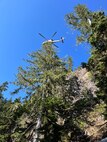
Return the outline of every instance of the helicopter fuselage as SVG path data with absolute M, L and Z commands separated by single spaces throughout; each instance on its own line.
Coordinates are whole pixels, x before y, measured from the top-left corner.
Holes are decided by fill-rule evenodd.
M 42 43 L 43 45 L 46 44 L 53 44 L 59 42 L 63 42 L 64 40 L 63 36 L 61 39 L 57 40 L 53 40 L 51 39 L 46 41 Z

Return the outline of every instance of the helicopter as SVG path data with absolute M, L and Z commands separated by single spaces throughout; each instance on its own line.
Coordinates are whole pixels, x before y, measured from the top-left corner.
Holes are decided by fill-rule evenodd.
M 58 40 L 54 40 L 52 39 L 56 34 L 58 32 L 56 32 L 50 37 L 52 38 L 48 40 L 47 38 L 40 33 L 38 34 L 46 40 L 47 41 L 45 41 L 41 44 L 44 46 L 53 45 L 57 47 L 58 49 L 58 46 L 54 43 L 60 42 L 64 43 L 64 37 L 62 37 Z

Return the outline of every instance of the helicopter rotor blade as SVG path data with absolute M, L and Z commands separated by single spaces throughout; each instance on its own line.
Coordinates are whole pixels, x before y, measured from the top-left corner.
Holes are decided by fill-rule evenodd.
M 56 47 L 59 48 L 56 44 L 52 44 Z
M 56 34 L 58 32 L 55 32 L 52 36 L 51 38 L 53 38 Z
M 38 33 L 40 36 L 47 40 L 46 36 L 45 38 L 41 33 Z

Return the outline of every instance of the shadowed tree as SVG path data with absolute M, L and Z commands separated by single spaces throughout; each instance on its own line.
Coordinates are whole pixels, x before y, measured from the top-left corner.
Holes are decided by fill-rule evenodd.
M 99 100 L 102 99 L 107 105 L 107 96 L 106 98 L 107 92 L 107 17 L 105 13 L 103 11 L 93 12 L 87 9 L 86 6 L 82 5 L 78 5 L 75 9 L 74 13 L 71 13 L 66 15 L 66 19 L 69 25 L 80 32 L 80 36 L 76 39 L 80 42 L 87 41 L 91 46 L 91 57 L 90 57 L 86 66 L 88 70 L 92 73 L 93 79 L 96 83 L 96 84 L 99 88 L 99 91 L 97 92 Z M 107 115 L 107 110 L 106 108 L 105 115 L 106 117 Z M 106 107 L 107 109 L 107 106 Z

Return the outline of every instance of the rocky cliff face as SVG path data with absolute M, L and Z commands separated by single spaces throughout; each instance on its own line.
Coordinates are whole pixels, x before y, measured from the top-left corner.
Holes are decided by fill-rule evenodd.
M 105 120 L 104 113 L 106 111 L 105 106 L 106 108 L 106 104 L 102 101 L 97 98 L 97 93 L 99 90 L 99 89 L 96 85 L 94 81 L 90 72 L 85 68 L 80 68 L 78 69 L 72 73 L 66 76 L 68 77 L 65 79 L 70 81 L 70 86 L 69 84 L 66 88 L 68 87 L 70 93 L 68 97 L 69 98 L 70 98 L 70 94 L 73 97 L 72 104 L 74 104 L 74 106 L 78 104 L 78 108 L 81 107 L 80 109 L 80 114 L 78 115 L 73 115 L 75 114 L 77 110 L 75 110 L 71 111 L 72 115 L 72 117 L 75 121 L 74 124 L 75 124 L 84 132 L 87 137 L 89 137 L 92 142 L 97 142 L 107 135 L 107 121 Z M 84 105 L 86 108 L 82 110 L 81 109 L 82 109 L 81 104 L 83 100 Z M 86 101 L 84 103 L 84 100 L 88 100 Z M 81 141 L 81 139 L 78 140 Z M 77 136 L 80 137 L 82 136 Z M 69 99 L 67 100 L 69 101 Z
M 86 90 L 89 92 L 90 96 L 88 97 L 96 97 L 96 91 L 98 91 L 98 89 L 95 84 L 96 83 L 92 80 L 91 75 L 91 73 L 86 70 L 88 69 L 84 68 L 81 68 L 75 71 L 75 75 L 78 79 L 80 91 L 80 93 L 84 93 L 82 92 Z
M 81 98 L 83 98 L 87 97 L 91 99 L 95 98 L 97 97 L 96 93 L 99 89 L 98 88 L 95 84 L 95 83 L 92 79 L 90 71 L 89 73 L 86 68 L 80 68 L 78 69 L 72 73 L 66 76 L 68 77 L 65 79 L 70 81 L 70 85 L 66 86 L 66 88 L 68 88 L 70 92 L 70 95 L 74 97 L 74 100 L 75 102 Z
M 89 112 L 87 111 L 84 116 L 84 118 L 83 119 L 81 115 L 81 123 L 83 123 L 81 127 L 85 133 L 88 137 L 92 138 L 92 140 L 93 142 L 97 141 L 96 142 L 107 135 L 107 120 L 105 120 L 104 115 L 106 104 L 102 101 L 98 101 L 100 102 L 96 102 L 93 107 Z M 97 98 L 97 93 L 96 93 L 99 89 L 95 84 L 95 83 L 92 78 L 92 76 L 90 72 L 88 72 L 86 68 L 78 68 L 74 73 L 74 75 L 75 81 L 72 81 L 76 83 L 73 84 L 72 82 L 72 90 L 74 90 L 75 93 L 74 93 L 77 98 L 78 95 L 78 98 L 83 97 L 88 97 L 90 102 Z M 83 93 L 86 92 L 86 94 Z M 80 125 L 79 122 L 78 125 Z M 69 78 L 70 80 L 70 77 Z M 86 95 L 88 96 L 85 96 Z

